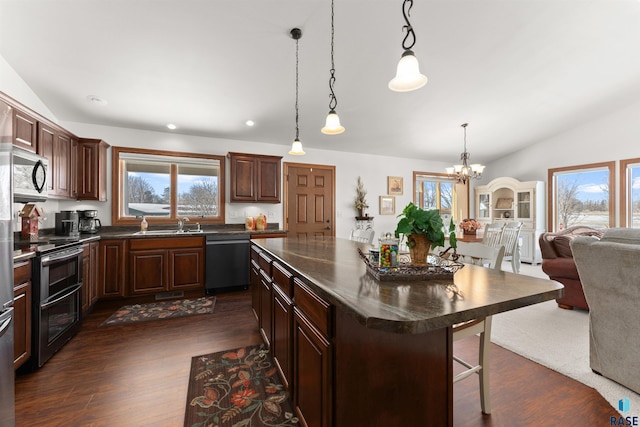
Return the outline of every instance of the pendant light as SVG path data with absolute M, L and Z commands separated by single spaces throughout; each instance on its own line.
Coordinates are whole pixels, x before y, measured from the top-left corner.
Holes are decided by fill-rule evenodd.
M 331 64 L 329 84 L 330 91 L 329 112 L 328 116 L 327 116 L 325 125 L 321 130 L 322 133 L 330 135 L 335 135 L 343 133 L 346 129 L 340 124 L 340 120 L 335 110 L 337 103 L 334 91 L 335 76 L 334 53 L 334 0 L 331 0 Z
M 299 55 L 298 51 L 299 45 L 299 40 L 303 34 L 299 28 L 293 28 L 290 33 L 291 37 L 296 40 L 296 81 L 295 110 L 296 134 L 295 139 L 292 144 L 289 154 L 294 155 L 304 155 L 305 153 L 303 150 L 302 144 L 299 139 L 299 117 L 298 94 L 299 64 Z
M 479 179 L 484 171 L 485 166 L 480 164 L 474 164 L 468 165 L 468 161 L 471 155 L 467 152 L 466 145 L 466 129 L 469 123 L 465 123 L 460 126 L 464 128 L 464 150 L 460 157 L 462 164 L 458 164 L 451 167 L 446 168 L 447 174 L 463 184 L 466 184 L 467 181 L 471 179 Z
M 422 87 L 427 83 L 427 77 L 420 73 L 417 59 L 411 49 L 414 45 L 416 41 L 415 33 L 409 21 L 410 11 L 413 5 L 413 0 L 404 0 L 403 5 L 403 14 L 406 24 L 402 29 L 408 31 L 402 42 L 404 52 L 398 64 L 397 69 L 396 76 L 389 82 L 388 86 L 392 91 L 401 92 L 413 91 Z M 413 41 L 408 46 L 406 43 L 410 36 Z

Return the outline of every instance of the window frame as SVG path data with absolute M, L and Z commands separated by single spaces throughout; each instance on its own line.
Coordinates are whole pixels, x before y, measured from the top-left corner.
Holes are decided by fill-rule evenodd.
M 620 160 L 619 183 L 620 183 L 620 210 L 619 221 L 620 227 L 633 228 L 633 224 L 631 223 L 633 215 L 631 215 L 629 203 L 631 199 L 631 195 L 632 187 L 629 182 L 629 171 L 628 169 L 630 165 L 640 165 L 640 158 L 628 159 Z
M 197 218 L 197 222 L 201 224 L 225 224 L 225 208 L 226 200 L 225 193 L 226 189 L 225 174 L 225 156 L 193 153 L 125 147 L 112 147 L 112 225 L 127 226 L 139 225 L 141 219 L 133 217 L 121 215 L 122 210 L 121 189 L 121 184 L 124 177 L 124 170 L 121 170 L 121 163 L 120 153 L 135 154 L 141 154 L 157 156 L 163 156 L 175 158 L 217 160 L 219 164 L 218 185 L 219 207 L 218 215 L 214 217 Z M 176 224 L 178 217 L 184 217 L 184 215 L 177 215 L 177 206 L 171 205 L 170 215 L 162 217 L 147 216 L 146 218 L 149 224 L 158 225 Z M 175 163 L 167 162 L 171 165 L 170 170 L 171 187 L 175 189 L 177 185 L 177 168 Z
M 609 175 L 608 183 L 609 187 L 609 196 L 608 207 L 609 223 L 608 227 L 611 228 L 615 226 L 615 199 L 616 195 L 615 186 L 615 161 L 586 164 L 556 168 L 552 168 L 548 169 L 547 193 L 547 230 L 555 232 L 557 229 L 555 222 L 555 212 L 557 212 L 556 195 L 557 180 L 554 174 L 558 173 L 577 172 L 598 169 L 608 169 Z
M 467 217 L 469 216 L 469 193 L 470 191 L 468 183 L 464 184 L 460 183 L 456 179 L 445 173 L 429 172 L 413 171 L 413 194 L 412 198 L 415 205 L 420 206 L 420 202 L 417 198 L 417 187 L 418 177 L 432 177 L 439 181 L 450 181 L 453 185 L 455 196 L 453 199 L 453 203 L 451 215 L 456 221 L 460 221 L 464 218 L 456 218 L 456 212 L 458 216 Z M 466 206 L 461 206 L 464 202 L 464 198 L 462 193 L 465 193 L 466 201 Z

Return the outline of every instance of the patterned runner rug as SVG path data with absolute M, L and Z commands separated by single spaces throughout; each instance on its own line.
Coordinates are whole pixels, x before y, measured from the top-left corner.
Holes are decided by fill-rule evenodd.
M 150 303 L 146 304 L 139 304 L 123 306 L 107 319 L 99 326 L 104 326 L 119 325 L 129 323 L 181 317 L 202 314 L 212 313 L 215 303 L 215 297 L 199 297 L 201 298 L 174 300 Z
M 273 361 L 264 345 L 256 345 L 216 353 L 193 357 L 191 367 L 184 423 L 185 427 L 224 426 L 260 427 L 265 426 L 298 426 L 298 419 L 294 416 L 293 409 L 289 396 L 281 382 Z

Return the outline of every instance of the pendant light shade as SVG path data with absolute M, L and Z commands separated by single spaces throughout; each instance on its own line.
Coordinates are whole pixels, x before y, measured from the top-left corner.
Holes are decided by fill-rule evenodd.
M 295 139 L 292 144 L 291 149 L 288 153 L 288 154 L 295 155 L 304 155 L 305 153 L 303 150 L 302 143 L 297 139 Z
M 296 77 L 295 84 L 295 119 L 296 135 L 291 147 L 291 149 L 288 153 L 292 155 L 304 155 L 305 153 L 303 149 L 302 144 L 299 139 L 299 108 L 298 104 L 299 84 L 299 54 L 298 50 L 299 46 L 299 40 L 303 34 L 299 28 L 293 28 L 290 33 L 291 37 L 296 41 L 296 69 L 295 73 Z
M 407 33 L 402 42 L 402 46 L 404 51 L 397 66 L 396 75 L 389 83 L 388 86 L 392 91 L 403 92 L 413 91 L 422 87 L 427 83 L 427 77 L 420 73 L 418 61 L 411 48 L 415 45 L 416 39 L 415 33 L 409 21 L 410 11 L 413 5 L 413 0 L 404 0 L 403 5 L 403 16 L 406 23 L 403 28 Z M 411 37 L 411 44 L 407 43 Z
M 337 103 L 337 99 L 334 92 L 335 76 L 334 51 L 334 0 L 331 0 L 331 64 L 329 84 L 330 92 L 329 113 L 326 119 L 325 125 L 321 130 L 322 134 L 335 135 L 343 133 L 345 129 L 340 123 L 340 119 L 336 112 Z
M 331 110 L 327 116 L 325 126 L 321 130 L 322 133 L 330 135 L 334 135 L 342 133 L 345 131 L 345 127 L 341 126 L 339 117 L 335 111 L 336 110 Z
M 424 86 L 428 80 L 426 76 L 420 73 L 418 61 L 412 50 L 407 49 L 403 54 L 397 66 L 396 76 L 388 83 L 389 90 L 390 89 L 397 92 L 405 92 L 418 89 Z

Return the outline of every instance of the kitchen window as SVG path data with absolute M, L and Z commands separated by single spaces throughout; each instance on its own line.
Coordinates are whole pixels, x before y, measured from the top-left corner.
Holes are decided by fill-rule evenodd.
M 113 176 L 118 178 L 114 180 L 113 195 L 114 204 L 112 215 L 114 225 L 126 225 L 139 224 L 141 215 L 145 217 L 150 224 L 164 224 L 173 223 L 184 216 L 200 223 L 224 223 L 224 156 L 219 156 L 117 147 L 113 147 Z

